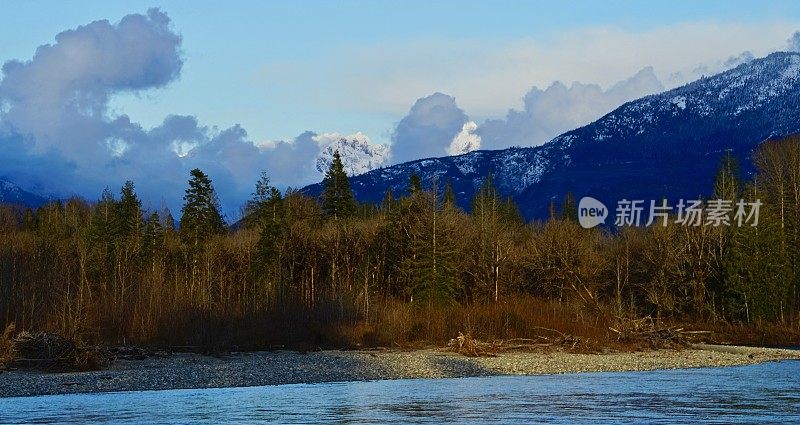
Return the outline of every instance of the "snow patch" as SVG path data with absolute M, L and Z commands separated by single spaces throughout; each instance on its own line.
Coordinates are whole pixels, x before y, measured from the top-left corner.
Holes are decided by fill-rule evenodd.
M 686 108 L 686 97 L 684 96 L 675 96 L 675 97 L 671 99 L 671 103 L 677 107 L 678 109 L 683 110 Z

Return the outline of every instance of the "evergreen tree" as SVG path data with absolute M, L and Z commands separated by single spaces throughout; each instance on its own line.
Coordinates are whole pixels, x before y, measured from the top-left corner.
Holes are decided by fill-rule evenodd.
M 189 188 L 186 190 L 180 223 L 180 233 L 185 242 L 192 246 L 197 247 L 209 237 L 213 235 L 223 233 L 225 229 L 225 223 L 219 211 L 217 198 L 211 181 L 207 175 L 198 169 L 193 169 L 190 174 Z
M 406 209 L 407 219 L 410 224 L 408 231 L 412 236 L 410 247 L 410 255 L 406 259 L 406 268 L 411 269 L 409 290 L 413 301 L 430 305 L 454 302 L 459 289 L 456 252 L 454 247 L 458 229 L 454 226 L 456 211 L 451 208 L 444 208 L 437 195 L 437 186 L 434 180 L 432 190 L 427 192 L 416 192 L 413 197 L 410 209 Z
M 409 183 L 409 187 L 408 191 L 410 196 L 412 196 L 422 191 L 420 176 L 413 172 L 410 177 Z
M 116 203 L 116 210 L 114 228 L 117 238 L 127 238 L 137 236 L 142 233 L 143 223 L 143 216 L 141 208 L 141 202 L 135 192 L 135 187 L 133 181 L 126 181 L 122 187 L 120 201 Z
M 578 207 L 573 194 L 571 192 L 567 192 L 565 196 L 564 201 L 562 207 L 562 219 L 569 220 L 574 222 L 578 222 Z
M 152 258 L 159 253 L 163 251 L 164 245 L 164 236 L 165 230 L 161 223 L 160 217 L 157 212 L 152 212 L 145 223 L 144 228 L 144 253 L 147 258 Z
M 445 186 L 444 193 L 444 203 L 445 207 L 452 208 L 456 208 L 456 197 L 454 192 L 450 181 L 448 181 Z
M 276 197 L 282 201 L 280 193 L 277 189 L 271 186 L 266 172 L 262 172 L 251 198 L 247 203 L 245 209 L 245 216 L 243 220 L 245 227 L 262 229 L 271 218 L 272 213 L 270 204 L 275 201 Z
M 322 208 L 324 215 L 335 220 L 351 217 L 356 211 L 356 203 L 338 150 L 334 152 L 333 159 L 323 181 Z
M 175 222 L 174 218 L 169 209 L 165 207 L 162 211 L 161 216 L 163 217 L 163 221 L 162 225 L 166 233 L 167 232 L 175 232 Z
M 104 247 L 108 247 L 113 244 L 116 235 L 115 226 L 115 222 L 117 207 L 117 203 L 111 191 L 105 187 L 100 199 L 95 207 L 95 213 L 93 214 L 91 226 L 91 240 L 96 244 Z
M 284 201 L 279 190 L 274 187 L 270 187 L 268 196 L 254 213 L 257 214 L 260 233 L 255 249 L 254 259 L 250 271 L 254 280 L 258 282 L 266 282 L 273 278 L 276 270 L 279 258 L 279 248 L 286 226 L 286 220 L 284 206 Z
M 793 280 L 792 266 L 776 210 L 768 205 L 761 208 L 758 226 L 752 226 L 745 224 L 741 227 L 733 225 L 728 250 L 725 257 L 726 286 L 725 299 L 725 307 L 729 318 L 750 322 L 757 319 L 774 320 L 782 317 L 784 309 L 792 303 L 790 293 Z M 745 192 L 749 200 L 757 199 L 755 187 L 750 187 Z

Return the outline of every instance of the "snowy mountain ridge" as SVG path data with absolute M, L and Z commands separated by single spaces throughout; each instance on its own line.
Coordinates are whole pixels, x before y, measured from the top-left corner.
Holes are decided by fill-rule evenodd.
M 31 207 L 37 207 L 45 203 L 49 200 L 46 198 L 24 190 L 15 184 L 5 180 L 0 180 L 0 203 L 7 204 L 12 204 L 23 205 Z
M 422 159 L 368 172 L 353 178 L 351 184 L 359 200 L 378 203 L 389 186 L 397 193 L 404 193 L 412 173 L 418 174 L 425 183 L 437 176 L 440 181 L 451 181 L 461 206 L 468 207 L 471 197 L 490 172 L 501 193 L 513 197 L 527 218 L 545 218 L 551 202 L 560 202 L 568 191 L 577 197 L 589 195 L 613 203 L 620 199 L 649 199 L 702 196 L 710 194 L 714 176 L 722 154 L 728 150 L 739 158 L 744 172 L 752 172 L 749 155 L 763 140 L 800 132 L 800 53 L 777 52 L 763 58 L 755 59 L 719 74 L 702 78 L 687 85 L 626 103 L 590 124 L 567 132 L 540 146 L 492 151 L 474 151 L 458 156 Z M 319 193 L 320 185 L 311 185 L 304 190 L 311 195 Z
M 338 150 L 342 159 L 347 174 L 351 176 L 359 175 L 386 165 L 389 161 L 390 149 L 388 145 L 372 143 L 370 139 L 360 132 L 347 136 L 342 136 L 336 133 L 325 133 L 315 136 L 314 140 L 320 144 L 322 150 L 316 159 L 315 168 L 323 176 L 329 168 L 333 158 L 334 152 Z

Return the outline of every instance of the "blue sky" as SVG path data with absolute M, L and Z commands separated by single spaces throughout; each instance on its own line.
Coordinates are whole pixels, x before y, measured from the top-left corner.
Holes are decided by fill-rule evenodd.
M 456 63 L 469 43 L 500 46 L 532 40 L 543 44 L 566 33 L 588 28 L 611 28 L 634 34 L 691 22 L 757 24 L 800 22 L 800 3 L 789 1 L 758 2 L 738 1 L 671 1 L 667 2 L 615 1 L 483 1 L 288 1 L 200 2 L 83 1 L 75 3 L 11 1 L 0 19 L 0 60 L 29 59 L 40 44 L 52 43 L 55 33 L 102 18 L 115 22 L 127 14 L 158 6 L 171 17 L 174 30 L 183 36 L 182 50 L 186 61 L 180 79 L 161 89 L 117 96 L 111 104 L 117 113 L 126 113 L 145 125 L 157 125 L 167 114 L 194 114 L 203 122 L 224 127 L 240 122 L 254 140 L 290 139 L 305 130 L 347 133 L 363 131 L 375 141 L 388 142 L 394 124 L 402 118 L 415 99 L 431 94 L 423 91 L 431 84 L 420 84 L 419 91 L 409 90 L 406 97 L 372 102 L 351 102 L 341 81 L 348 68 L 368 67 L 370 71 L 382 71 L 376 51 L 408 48 L 413 52 L 413 43 L 461 46 L 450 51 Z M 502 105 L 481 111 L 466 111 L 479 117 L 503 115 Z M 607 85 L 627 75 L 600 75 L 587 81 Z M 556 78 L 549 72 L 539 81 L 521 81 L 522 86 L 544 85 Z M 364 97 L 364 92 L 379 92 L 382 87 L 366 87 L 352 96 Z M 516 108 L 511 94 L 495 102 Z M 378 84 L 382 77 L 373 72 L 366 84 Z M 420 51 L 420 55 L 448 53 L 447 47 L 433 51 Z M 419 74 L 416 62 L 408 64 L 411 76 Z M 565 75 L 559 79 L 570 81 L 573 77 Z M 303 77 L 291 78 L 295 70 Z M 753 46 L 739 46 L 742 51 Z M 358 78 L 357 68 L 351 73 Z

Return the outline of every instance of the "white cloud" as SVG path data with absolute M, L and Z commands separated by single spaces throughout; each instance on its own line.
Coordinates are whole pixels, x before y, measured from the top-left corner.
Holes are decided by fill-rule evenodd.
M 475 133 L 478 127 L 474 121 L 469 121 L 463 125 L 461 130 L 453 139 L 450 145 L 447 149 L 447 153 L 450 155 L 459 155 L 480 149 L 481 145 L 481 137 Z
M 464 124 L 469 121 L 467 115 L 458 107 L 454 97 L 437 92 L 431 95 L 418 99 L 413 105 L 406 116 L 398 123 L 392 135 L 392 161 L 396 163 L 429 157 L 437 157 L 446 155 L 454 137 L 461 131 Z

